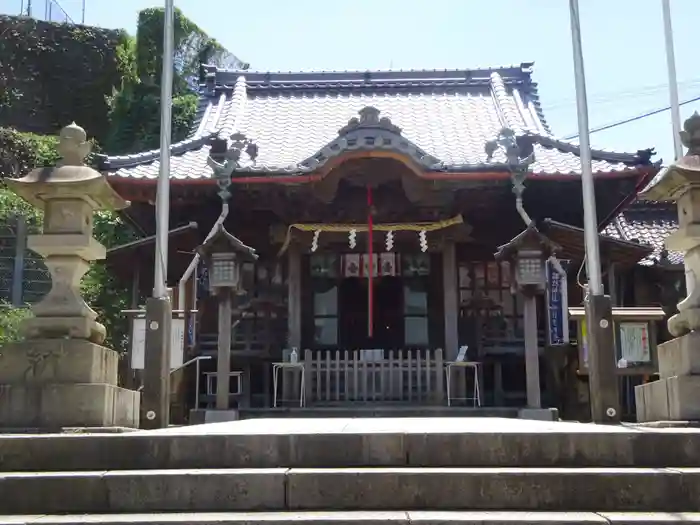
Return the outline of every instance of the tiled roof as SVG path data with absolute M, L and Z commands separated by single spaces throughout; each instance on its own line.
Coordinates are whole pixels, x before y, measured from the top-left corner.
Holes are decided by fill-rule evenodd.
M 652 246 L 654 250 L 652 254 L 640 262 L 645 265 L 660 264 L 669 264 L 674 265 L 683 263 L 683 254 L 679 252 L 666 252 L 664 244 L 666 237 L 677 230 L 678 222 L 675 204 L 662 202 L 636 202 L 620 213 L 606 227 L 602 233 L 613 238 L 630 241 L 635 241 Z
M 339 72 L 303 73 L 269 73 L 208 69 L 206 83 L 201 86 L 197 120 L 188 139 L 172 146 L 171 177 L 178 179 L 211 177 L 211 170 L 206 163 L 210 140 L 216 134 L 225 139 L 234 133 L 242 133 L 258 145 L 258 159 L 239 171 L 294 174 L 313 171 L 333 156 L 354 149 L 395 149 L 409 155 L 427 170 L 452 172 L 505 169 L 506 156 L 500 151 L 489 161 L 483 147 L 505 128 L 513 130 L 521 143 L 528 143 L 534 149 L 535 161 L 530 167 L 534 174 L 579 174 L 581 169 L 577 145 L 557 140 L 552 136 L 541 111 L 536 85 L 531 78 L 531 63 L 517 66 L 485 69 L 441 71 Z M 113 175 L 137 178 L 156 178 L 159 166 L 158 150 L 132 155 L 103 158 L 103 169 Z M 650 163 L 651 149 L 630 154 L 593 150 L 593 171 L 604 173 L 634 169 Z

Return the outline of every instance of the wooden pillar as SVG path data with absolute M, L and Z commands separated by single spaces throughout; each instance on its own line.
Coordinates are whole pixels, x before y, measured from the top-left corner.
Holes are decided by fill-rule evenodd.
M 288 349 L 291 353 L 292 348 L 296 348 L 299 360 L 303 358 L 301 351 L 301 255 L 298 243 L 292 242 L 288 249 Z M 299 395 L 296 370 L 287 371 L 283 368 L 280 372 L 282 394 L 282 398 L 288 400 Z
M 219 410 L 228 410 L 229 406 L 230 377 L 231 365 L 231 347 L 232 325 L 232 301 L 231 290 L 223 289 L 219 297 L 218 320 L 218 327 L 217 370 L 216 408 Z
M 502 364 L 503 363 L 500 360 L 494 361 L 493 373 L 494 389 L 494 397 L 493 404 L 497 407 L 504 406 L 504 389 L 503 385 Z
M 618 302 L 617 279 L 616 263 L 609 263 L 608 268 L 608 293 L 611 298 L 612 307 L 619 306 Z
M 457 355 L 459 346 L 458 335 L 458 286 L 457 275 L 455 242 L 449 239 L 444 242 L 442 255 L 443 269 L 443 297 L 444 301 L 445 359 L 448 361 L 454 361 Z
M 524 320 L 525 346 L 525 360 L 526 378 L 527 404 L 528 408 L 541 408 L 541 402 L 539 368 L 539 355 L 537 331 L 537 319 L 536 296 L 528 294 L 524 296 Z
M 298 244 L 292 243 L 288 249 L 288 346 L 291 348 L 296 347 L 298 355 L 300 355 L 301 349 L 301 254 Z

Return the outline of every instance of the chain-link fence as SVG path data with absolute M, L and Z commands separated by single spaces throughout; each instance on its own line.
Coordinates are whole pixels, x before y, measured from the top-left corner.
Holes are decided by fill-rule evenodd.
M 13 227 L 9 225 L 4 225 L 0 224 L 0 303 L 12 303 L 13 287 L 14 267 L 16 251 L 16 235 Z
M 0 302 L 17 306 L 34 303 L 41 299 L 51 289 L 51 279 L 42 257 L 26 248 L 28 229 L 23 217 L 15 217 L 0 225 Z
M 80 11 L 72 5 L 68 7 L 64 5 L 58 0 L 5 0 L 0 8 L 0 13 L 11 15 L 15 15 L 28 16 L 40 20 L 57 23 L 84 23 L 85 7 L 85 2 L 81 0 Z

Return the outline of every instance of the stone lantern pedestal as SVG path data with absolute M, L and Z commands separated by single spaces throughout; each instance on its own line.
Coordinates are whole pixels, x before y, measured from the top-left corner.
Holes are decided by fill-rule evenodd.
M 22 326 L 24 340 L 0 348 L 0 427 L 54 429 L 65 427 L 139 427 L 139 393 L 117 386 L 118 354 L 102 345 L 106 334 L 104 326 L 96 320 L 98 314 L 82 299 L 79 283 L 93 261 L 105 258 L 105 247 L 93 237 L 93 212 L 100 210 L 119 210 L 129 205 L 111 187 L 100 173 L 82 163 L 91 149 L 84 130 L 74 124 L 61 130 L 59 150 L 64 160 L 53 168 L 35 169 L 22 179 L 7 181 L 8 186 L 25 200 L 44 211 L 43 233 L 28 237 L 28 247 L 43 256 L 52 280 L 52 290 L 32 308 L 33 314 Z
M 686 278 L 687 297 L 678 304 L 678 313 L 669 319 L 668 328 L 674 339 L 658 346 L 658 359 L 660 380 L 635 387 L 635 392 L 638 422 L 659 421 L 679 421 L 700 420 L 700 116 L 696 113 L 685 122 L 681 137 L 684 145 L 689 149 L 687 155 L 669 167 L 657 182 L 645 191 L 642 197 L 647 200 L 662 201 L 672 200 L 677 203 L 680 229 L 666 239 L 666 248 L 683 253 Z

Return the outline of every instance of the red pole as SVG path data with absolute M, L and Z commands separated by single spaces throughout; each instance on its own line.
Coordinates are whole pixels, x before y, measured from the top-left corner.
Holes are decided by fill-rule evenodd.
M 370 186 L 367 186 L 368 223 L 368 269 L 369 267 L 368 276 L 368 335 L 371 339 L 373 336 L 373 256 L 373 227 L 372 204 L 372 190 Z

